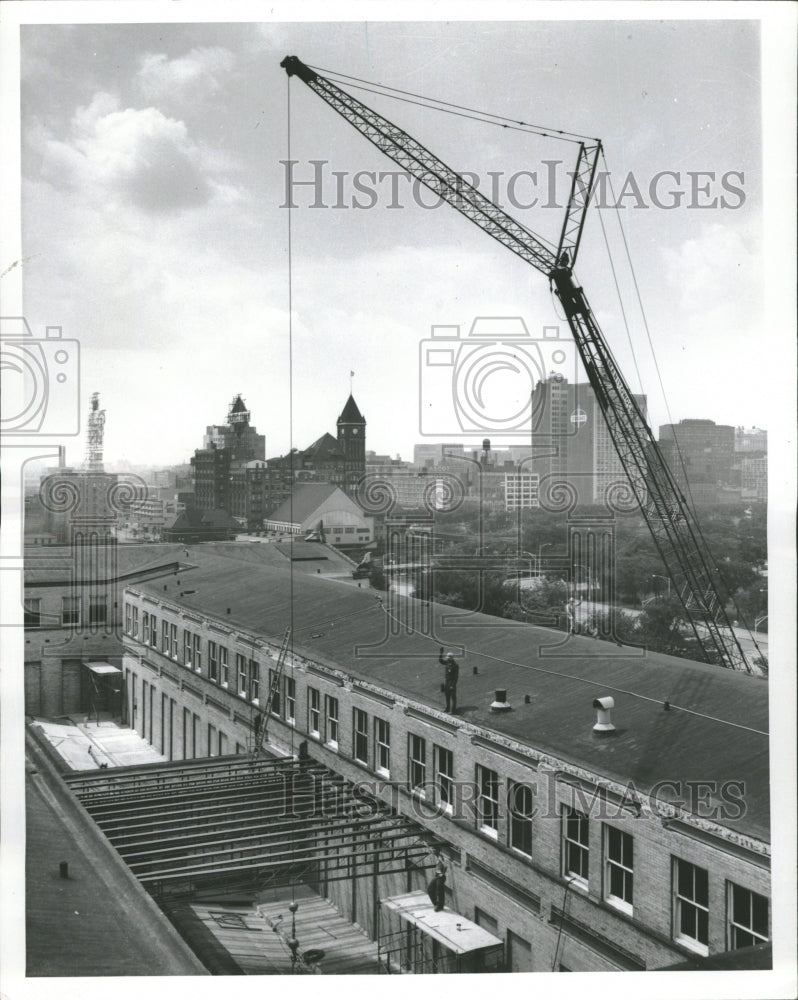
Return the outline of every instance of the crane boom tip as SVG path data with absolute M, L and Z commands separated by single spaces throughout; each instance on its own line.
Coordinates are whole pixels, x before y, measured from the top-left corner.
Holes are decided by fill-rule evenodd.
M 286 57 L 281 61 L 280 66 L 285 69 L 289 77 L 296 75 L 300 77 L 306 84 L 318 76 L 297 57 L 292 55 Z

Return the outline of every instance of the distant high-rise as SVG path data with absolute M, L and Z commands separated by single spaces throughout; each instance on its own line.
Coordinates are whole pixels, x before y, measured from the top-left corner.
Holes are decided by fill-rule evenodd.
M 626 475 L 611 437 L 603 414 L 592 387 L 587 383 L 573 383 L 551 375 L 545 382 L 538 382 L 532 397 L 534 431 L 531 435 L 530 454 L 537 457 L 522 457 L 519 449 L 519 466 L 523 472 L 537 472 L 540 480 L 540 501 L 545 508 L 547 498 L 561 481 L 575 491 L 577 502 L 587 505 L 605 505 L 611 498 L 613 484 L 626 482 Z M 644 420 L 647 412 L 647 401 L 645 395 L 633 395 Z
M 659 445 L 675 479 L 682 486 L 688 486 L 693 503 L 715 503 L 720 501 L 720 487 L 727 486 L 733 482 L 732 466 L 734 461 L 735 441 L 735 429 L 728 425 L 718 425 L 710 419 L 683 419 L 677 424 L 661 425 L 659 435 Z
M 250 424 L 250 415 L 240 394 L 236 394 L 229 406 L 227 424 L 207 426 L 203 441 L 203 447 L 196 450 L 191 460 L 193 471 L 195 497 L 194 502 L 196 507 L 201 510 L 223 509 L 232 514 L 231 475 L 239 468 L 252 461 L 265 461 L 265 436 L 257 433 L 256 428 Z
M 734 437 L 734 449 L 736 453 L 759 453 L 763 455 L 767 454 L 767 431 L 763 429 L 755 427 L 750 428 L 736 427 Z
M 103 443 L 105 416 L 105 410 L 99 409 L 99 393 L 95 392 L 91 397 L 91 407 L 88 420 L 85 467 L 87 471 L 103 472 Z

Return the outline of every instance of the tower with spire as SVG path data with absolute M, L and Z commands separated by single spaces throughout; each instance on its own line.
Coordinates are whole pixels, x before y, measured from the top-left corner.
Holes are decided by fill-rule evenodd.
M 337 436 L 338 446 L 344 457 L 345 484 L 347 489 L 354 487 L 360 478 L 365 473 L 366 461 L 366 419 L 361 413 L 351 393 L 337 421 Z

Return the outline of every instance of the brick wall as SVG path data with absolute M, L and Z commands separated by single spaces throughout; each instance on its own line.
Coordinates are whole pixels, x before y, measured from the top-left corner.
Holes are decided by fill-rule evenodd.
M 597 797 L 596 784 L 567 770 L 553 772 L 550 760 L 531 748 L 521 746 L 324 665 L 288 655 L 283 679 L 294 678 L 296 719 L 290 726 L 282 716 L 268 719 L 269 744 L 276 752 L 297 753 L 300 742 L 307 739 L 311 756 L 353 782 L 359 783 L 443 841 L 450 864 L 449 905 L 472 920 L 478 911 L 495 921 L 499 936 L 513 942 L 519 966 L 543 971 L 561 965 L 573 970 L 654 968 L 679 962 L 693 952 L 673 939 L 673 857 L 707 869 L 709 890 L 709 954 L 726 951 L 728 882 L 769 897 L 769 870 L 766 857 L 710 831 L 695 830 L 682 823 L 663 824 L 658 816 L 625 807 L 615 791 Z M 158 621 L 157 647 L 128 637 L 124 666 L 133 726 L 170 759 L 246 751 L 253 719 L 267 698 L 269 667 L 275 665 L 278 646 L 220 623 L 212 623 L 180 608 L 130 593 L 127 600 L 139 608 L 139 631 L 144 610 Z M 421 870 L 410 874 L 372 879 L 327 883 L 325 890 L 343 912 L 371 934 L 375 927 L 375 899 L 426 886 L 429 874 Z M 625 910 L 607 898 L 606 828 L 622 829 L 633 837 L 634 904 Z M 587 813 L 588 879 L 568 881 L 563 872 L 563 809 L 570 807 Z M 532 785 L 531 850 L 527 855 L 511 847 L 507 795 L 511 783 Z M 479 831 L 475 815 L 478 766 L 497 775 L 499 814 L 490 831 Z M 450 814 L 435 802 L 433 766 L 435 746 L 452 752 L 456 794 Z M 239 695 L 234 676 L 236 652 L 260 662 L 259 706 Z M 409 791 L 408 739 L 411 734 L 426 741 L 425 796 Z M 229 648 L 230 680 L 227 690 L 209 679 L 207 645 L 209 639 Z M 390 725 L 390 775 L 376 774 L 375 718 Z M 201 672 L 183 664 L 183 629 L 201 637 Z M 355 759 L 353 709 L 367 714 L 365 763 Z M 177 660 L 161 652 L 161 620 L 178 624 Z M 337 700 L 337 745 L 326 744 L 325 711 L 330 699 Z M 309 735 L 309 691 L 318 692 L 321 715 L 318 738 Z M 284 686 L 279 706 L 285 716 Z

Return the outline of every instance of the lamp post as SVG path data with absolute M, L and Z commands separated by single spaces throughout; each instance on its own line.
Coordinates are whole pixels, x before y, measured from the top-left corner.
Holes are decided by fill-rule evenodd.
M 538 576 L 542 575 L 541 570 L 541 554 L 544 549 L 553 545 L 553 543 L 544 543 L 539 546 L 538 550 L 537 563 L 537 574 Z
M 667 584 L 667 591 L 668 597 L 670 597 L 671 591 L 671 581 L 669 577 L 665 577 L 655 574 L 651 574 L 652 579 L 658 579 L 665 580 Z

